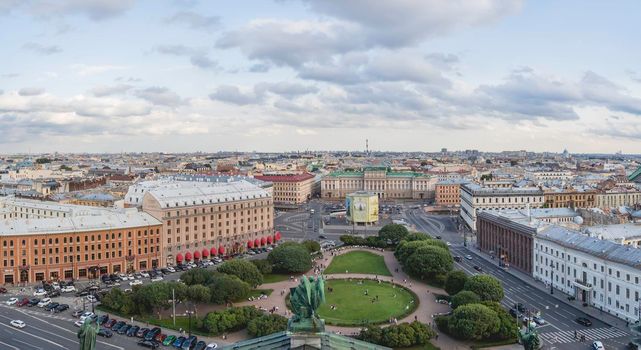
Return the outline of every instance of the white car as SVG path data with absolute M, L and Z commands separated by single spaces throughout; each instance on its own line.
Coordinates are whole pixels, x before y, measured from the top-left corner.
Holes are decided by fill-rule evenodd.
M 127 276 L 129 280 L 134 280 L 135 278 L 133 274 L 130 274 Z
M 132 280 L 134 281 L 130 281 L 129 284 L 130 286 L 141 285 L 144 283 L 140 280 Z
M 51 298 L 43 298 L 37 305 L 37 306 L 42 308 L 46 306 L 51 303 Z
M 38 290 L 34 291 L 33 296 L 38 297 L 44 296 L 48 293 L 43 289 L 36 289 Z
M 217 348 L 218 347 L 217 343 L 210 343 L 210 345 L 209 343 L 205 349 L 206 350 L 212 350 Z
M 472 256 L 471 255 L 467 255 L 464 257 L 468 260 L 472 260 Z
M 86 297 L 87 301 L 92 302 L 96 302 L 98 301 L 96 297 L 92 295 L 87 295 Z
M 169 272 L 175 273 L 177 271 L 172 267 L 170 266 L 166 268 Z
M 604 350 L 604 347 L 601 341 L 594 341 L 592 344 L 592 345 L 591 349 L 596 350 Z
M 72 285 L 67 285 L 69 286 L 65 286 L 61 288 L 61 292 L 75 292 L 76 290 L 74 286 Z
M 24 328 L 26 325 L 23 321 L 19 320 L 13 320 L 9 322 L 13 327 L 20 328 Z
M 140 274 L 141 276 L 145 278 L 149 278 L 150 277 L 149 273 L 145 271 L 141 271 Z
M 161 276 L 157 276 L 153 278 L 152 277 L 151 282 L 155 282 L 162 281 L 163 279 L 163 277 Z
M 119 275 L 118 273 L 118 277 L 123 281 L 125 281 L 129 280 L 129 277 L 126 275 L 122 273 L 120 273 Z
M 6 304 L 7 305 L 13 305 L 17 303 L 18 301 L 18 299 L 14 297 L 9 299 L 5 302 Z
M 79 321 L 75 321 L 74 324 L 74 325 L 78 327 L 82 327 L 82 326 L 84 323 L 84 321 L 83 321 L 77 320 Z
M 93 317 L 94 315 L 94 313 L 92 312 L 86 312 L 82 314 L 79 319 L 80 319 L 80 321 L 84 322 L 85 319 L 89 317 Z
M 450 242 L 446 242 L 447 247 L 448 246 L 451 246 L 451 243 Z

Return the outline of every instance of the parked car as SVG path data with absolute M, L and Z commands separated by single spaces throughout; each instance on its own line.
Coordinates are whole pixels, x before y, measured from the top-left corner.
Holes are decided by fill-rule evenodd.
M 514 304 L 513 308 L 517 309 L 518 311 L 522 313 L 526 312 L 527 309 L 525 307 L 522 303 L 518 303 Z
M 136 337 L 140 338 L 144 338 L 144 335 L 150 330 L 147 328 L 141 328 L 137 331 L 136 336 Z
M 109 338 L 113 336 L 113 332 L 107 328 L 101 327 L 98 333 L 96 333 L 100 336 L 104 337 Z
M 45 309 L 43 310 L 50 311 L 58 307 L 60 304 L 56 302 L 51 302 L 43 308 Z
M 121 328 L 127 324 L 123 321 L 118 321 L 111 327 L 112 331 L 116 332 Z
M 37 289 L 33 294 L 34 297 L 41 297 L 46 295 L 47 293 L 45 289 Z
M 121 335 L 123 335 L 127 333 L 128 331 L 132 326 L 128 324 L 125 324 L 117 330 L 117 333 Z
M 166 268 L 170 273 L 173 273 L 177 271 L 172 267 L 170 266 Z
M 82 313 L 79 318 L 82 322 L 83 321 L 87 318 L 95 316 L 93 312 L 85 311 L 87 312 Z
M 25 306 L 29 304 L 30 300 L 30 299 L 25 297 L 17 302 L 16 305 L 19 307 Z
M 181 337 L 176 338 L 172 344 L 173 347 L 180 348 L 182 344 L 185 340 L 186 338 L 183 336 L 179 336 Z
M 103 326 L 106 328 L 110 328 L 111 329 L 118 321 L 114 319 L 112 319 L 108 320 Z
M 69 305 L 67 304 L 59 304 L 54 310 L 55 313 L 59 313 L 64 311 L 68 309 L 69 309 Z
M 75 286 L 71 285 L 69 285 L 61 288 L 61 292 L 65 293 L 70 292 L 75 292 L 76 290 Z
M 149 273 L 145 271 L 141 271 L 140 274 L 141 276 L 145 278 L 149 278 L 150 277 Z
M 74 325 L 77 327 L 82 327 L 84 323 L 83 321 L 78 320 L 74 322 Z
M 194 350 L 205 350 L 207 343 L 206 342 L 201 340 L 196 343 L 193 349 Z
M 4 303 L 7 305 L 13 305 L 17 303 L 19 301 L 18 298 L 13 297 L 9 299 Z
M 88 302 L 97 302 L 98 300 L 95 295 L 87 295 L 86 298 Z
M 152 349 L 156 349 L 159 347 L 159 343 L 158 343 L 154 341 L 145 340 L 141 340 L 137 343 L 138 345 L 139 346 L 144 347 Z
M 594 341 L 592 344 L 591 349 L 594 350 L 604 350 L 604 347 L 601 341 Z
M 588 318 L 582 317 L 580 317 L 575 320 L 578 323 L 587 327 L 592 325 L 592 323 Z
M 144 339 L 147 340 L 153 340 L 157 334 L 161 333 L 162 329 L 158 327 L 154 327 L 144 335 Z
M 7 293 L 7 289 L 4 287 L 0 287 L 0 293 L 5 294 L 3 293 Z
M 534 316 L 533 319 L 534 322 L 538 325 L 543 325 L 547 322 L 541 317 L 539 316 Z
M 167 336 L 166 334 L 161 333 L 157 334 L 154 338 L 154 340 L 160 343 L 162 343 L 165 339 Z
M 38 298 L 32 298 L 28 301 L 30 302 L 26 305 L 30 307 L 35 306 L 40 302 L 40 299 Z
M 127 331 L 126 335 L 129 337 L 137 336 L 136 335 L 137 331 L 141 328 L 138 326 L 131 326 Z
M 163 279 L 163 277 L 161 276 L 158 276 L 151 278 L 151 282 L 155 282 L 162 281 Z
M 109 315 L 104 314 L 106 315 L 102 315 L 97 319 L 97 323 L 102 326 L 103 325 L 109 321 Z
M 163 340 L 162 345 L 167 346 L 168 346 L 172 345 L 175 340 L 176 340 L 176 336 L 173 335 L 169 335 Z
M 182 342 L 181 349 L 186 350 L 192 350 L 197 342 L 197 337 L 192 335 L 193 336 L 188 337 L 183 343 Z
M 26 326 L 25 322 L 24 322 L 20 320 L 13 320 L 9 322 L 14 327 L 22 329 L 23 328 Z
M 218 344 L 216 343 L 209 343 L 205 349 L 206 350 L 212 350 L 218 348 Z

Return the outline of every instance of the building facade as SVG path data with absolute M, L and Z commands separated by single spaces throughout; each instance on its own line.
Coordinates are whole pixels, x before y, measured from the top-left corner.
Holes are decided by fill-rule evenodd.
M 435 204 L 441 206 L 460 206 L 460 188 L 461 184 L 469 182 L 464 180 L 447 180 L 436 183 L 435 188 Z
M 407 199 L 425 199 L 434 198 L 435 185 L 437 181 L 436 177 L 422 173 L 412 172 L 395 172 L 383 167 L 370 167 L 362 169 L 364 171 L 346 171 L 334 172 L 324 177 L 321 181 L 321 198 L 331 200 L 343 200 L 347 194 L 359 191 L 365 191 L 375 193 L 382 200 Z
M 278 207 L 282 205 L 287 206 L 295 206 L 306 202 L 312 198 L 315 175 L 308 173 L 303 173 L 301 174 L 266 174 L 258 176 L 254 176 L 254 178 L 263 181 L 273 183 L 273 195 L 274 205 Z
M 144 270 L 161 265 L 160 239 L 162 226 L 160 221 L 145 213 L 141 213 L 134 209 L 111 209 L 79 206 L 10 198 L 3 198 L 0 202 L 2 214 L 9 214 L 7 220 L 0 222 L 0 252 L 2 263 L 0 274 L 0 281 L 5 284 L 32 283 L 45 280 L 96 278 L 101 274 Z
M 633 247 L 621 245 L 605 240 L 587 236 L 579 232 L 553 225 L 538 233 L 534 239 L 534 278 L 568 294 L 589 305 L 627 321 L 633 322 L 639 320 L 639 295 L 641 291 L 641 250 Z
M 226 183 L 217 183 L 204 187 L 170 188 L 158 188 L 147 191 L 143 198 L 143 210 L 162 222 L 162 237 L 160 247 L 163 254 L 163 264 L 171 265 L 216 255 L 227 255 L 242 251 L 247 247 L 259 246 L 272 243 L 276 236 L 273 231 L 273 200 L 267 191 L 245 180 Z
M 378 196 L 373 193 L 362 191 L 352 193 L 347 195 L 345 204 L 346 212 L 346 219 L 349 224 L 360 225 L 376 224 L 379 219 L 379 205 Z
M 549 208 L 594 208 L 596 201 L 596 191 L 587 191 L 583 192 L 575 191 L 564 191 L 560 192 L 550 191 L 546 191 L 544 194 L 545 206 Z
M 472 231 L 477 231 L 476 224 L 477 216 L 479 211 L 488 210 L 521 209 L 542 207 L 544 203 L 543 191 L 537 188 L 487 188 L 472 183 L 462 185 L 460 189 L 461 206 L 460 211 L 460 215 L 462 219 Z
M 633 206 L 641 203 L 641 191 L 636 190 L 624 189 L 615 189 L 611 190 L 607 190 L 597 193 L 595 199 L 596 203 L 596 207 L 601 208 L 616 208 L 622 206 Z

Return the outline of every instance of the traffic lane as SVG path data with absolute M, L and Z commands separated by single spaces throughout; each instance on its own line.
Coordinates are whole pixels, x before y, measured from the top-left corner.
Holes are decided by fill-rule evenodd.
M 576 324 L 575 318 L 580 317 L 589 317 L 593 322 L 593 327 L 607 327 L 608 325 L 597 319 L 591 317 L 571 306 L 552 298 L 546 293 L 524 282 L 493 264 L 480 257 L 474 252 L 463 247 L 454 247 L 453 251 L 463 257 L 468 254 L 474 256 L 472 261 L 463 258 L 460 264 L 466 266 L 467 270 L 477 273 L 473 266 L 478 265 L 486 272 L 498 278 L 503 284 L 506 292 L 506 296 L 513 301 L 509 307 L 513 306 L 514 302 L 523 302 L 534 306 L 542 312 L 544 319 L 549 319 L 553 321 L 557 321 L 554 326 L 563 330 L 568 330 L 581 329 L 583 326 Z

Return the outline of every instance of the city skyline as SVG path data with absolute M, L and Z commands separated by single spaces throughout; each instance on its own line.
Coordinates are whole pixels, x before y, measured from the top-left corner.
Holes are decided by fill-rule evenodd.
M 0 23 L 5 61 L 0 71 L 0 148 L 4 153 L 79 152 L 175 152 L 233 150 L 244 151 L 327 150 L 363 150 L 368 138 L 371 150 L 404 150 L 477 149 L 483 151 L 518 150 L 587 153 L 634 153 L 641 145 L 641 72 L 636 23 L 641 4 L 631 1 L 620 2 L 616 8 L 603 3 L 491 0 L 481 2 L 451 1 L 404 1 L 386 2 L 297 0 L 266 2 L 253 1 L 238 5 L 189 0 L 161 2 L 124 0 L 60 1 L 0 1 Z

